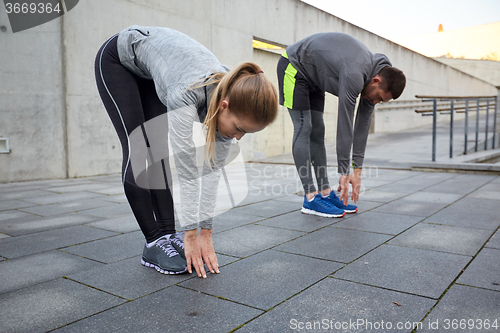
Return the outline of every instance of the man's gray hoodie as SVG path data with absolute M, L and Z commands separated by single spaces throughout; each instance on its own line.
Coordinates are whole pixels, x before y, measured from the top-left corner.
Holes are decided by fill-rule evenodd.
M 364 154 L 374 105 L 368 100 L 361 98 L 358 106 L 354 132 L 353 127 L 354 110 L 357 98 L 365 86 L 369 84 L 372 78 L 379 73 L 382 68 L 392 66 L 389 60 L 384 54 L 372 54 L 365 45 L 355 38 L 347 34 L 335 32 L 313 34 L 286 48 L 286 51 L 289 61 L 307 79 L 311 85 L 338 97 L 337 151 L 338 167 L 338 172 L 342 174 L 349 174 L 349 167 L 351 147 L 353 152 L 352 156 L 353 166 L 357 168 L 363 165 Z

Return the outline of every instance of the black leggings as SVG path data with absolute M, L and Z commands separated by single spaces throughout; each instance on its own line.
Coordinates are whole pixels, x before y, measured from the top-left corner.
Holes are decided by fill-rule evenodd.
M 164 235 L 174 233 L 175 227 L 173 199 L 165 176 L 165 189 L 157 190 L 144 189 L 136 184 L 130 163 L 130 156 L 129 137 L 130 133 L 139 127 L 142 127 L 146 144 L 149 148 L 148 140 L 144 128 L 145 122 L 167 112 L 167 107 L 158 99 L 153 80 L 143 79 L 134 74 L 122 65 L 119 59 L 117 48 L 117 36 L 113 36 L 101 47 L 97 54 L 95 62 L 95 75 L 99 93 L 120 140 L 123 152 L 122 177 L 125 194 L 137 221 L 148 243 L 153 241 Z M 163 165 L 165 175 L 168 171 L 168 160 Z

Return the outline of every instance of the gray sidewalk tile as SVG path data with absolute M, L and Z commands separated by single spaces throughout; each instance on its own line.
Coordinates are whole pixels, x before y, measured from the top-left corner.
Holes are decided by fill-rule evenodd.
M 98 182 L 100 183 L 90 182 L 88 183 L 80 184 L 76 184 L 67 186 L 55 187 L 50 187 L 46 188 L 47 190 L 58 193 L 64 193 L 80 191 L 94 191 L 103 190 L 109 188 L 110 188 L 110 184 L 104 183 Z
M 500 218 L 498 212 L 498 202 L 495 200 L 489 200 L 466 197 L 452 204 L 429 218 L 424 222 L 431 223 L 458 226 L 472 228 L 495 230 L 500 226 Z
M 240 212 L 235 209 L 231 209 L 224 212 L 214 217 L 213 228 L 213 232 L 216 233 L 222 232 L 234 228 L 249 224 L 263 219 L 263 217 L 252 215 L 245 214 Z
M 129 300 L 135 299 L 155 292 L 183 281 L 191 278 L 194 274 L 186 274 L 170 275 L 162 274 L 151 268 L 146 267 L 141 264 L 141 256 L 136 256 L 128 259 L 119 261 L 90 270 L 75 273 L 66 276 L 70 279 L 92 287 Z
M 476 255 L 481 248 L 492 234 L 492 230 L 464 228 L 453 226 L 437 225 L 424 223 L 420 223 L 388 242 L 390 244 L 436 251 L 472 256 Z
M 450 204 L 462 198 L 464 195 L 454 194 L 443 193 L 431 192 L 426 192 L 425 190 L 423 191 L 416 192 L 407 196 L 403 198 L 403 200 L 418 201 L 418 202 L 441 203 Z
M 120 215 L 128 214 L 132 215 L 133 213 L 129 204 L 127 203 L 120 204 L 116 203 L 111 203 L 105 200 L 102 200 L 102 207 L 85 210 L 84 213 L 90 215 L 100 217 L 109 218 L 113 218 Z
M 366 189 L 372 189 L 377 188 L 382 186 L 387 185 L 391 183 L 390 181 L 372 178 L 362 178 L 361 181 L 362 186 Z M 334 187 L 338 187 L 337 183 L 336 185 L 335 183 Z
M 135 217 L 132 213 L 127 213 L 129 214 L 124 214 L 118 217 L 110 219 L 102 218 L 97 218 L 96 216 L 97 221 L 93 222 L 87 223 L 85 225 L 101 229 L 103 229 L 120 233 L 126 233 L 134 231 L 140 230 L 139 225 Z
M 296 231 L 275 228 L 257 225 L 247 225 L 218 233 L 213 235 L 213 243 L 214 247 L 218 253 L 239 257 L 245 257 L 275 246 L 300 236 L 304 235 L 304 233 Z
M 21 209 L 23 211 L 43 216 L 51 216 L 65 213 L 74 212 L 78 212 L 108 205 L 112 205 L 112 203 L 107 202 L 99 200 L 91 199 L 84 199 L 86 200 L 65 202 L 39 206 L 35 206 Z
M 191 289 L 265 310 L 278 304 L 312 284 L 322 279 L 342 266 L 342 264 L 269 250 L 241 260 L 224 267 L 219 274 L 211 275 L 206 279 L 192 279 L 181 283 L 180 285 Z
M 86 192 L 74 192 L 61 194 L 57 194 L 52 192 L 46 192 L 47 194 L 42 196 L 32 197 L 23 198 L 24 201 L 35 203 L 40 205 L 44 205 L 56 203 L 60 203 L 72 201 L 77 201 L 95 198 L 98 197 L 103 197 L 103 195 L 94 193 Z
M 83 226 L 72 226 L 58 229 L 40 232 L 32 234 L 8 238 L 0 240 L 0 255 L 9 258 L 14 258 L 61 248 L 111 236 L 116 235 L 116 233 Z
M 487 199 L 492 200 L 500 200 L 500 190 L 498 191 L 493 191 L 483 190 L 483 188 L 481 188 L 470 194 L 466 197 L 471 198 Z
M 500 300 L 500 292 L 465 286 L 457 285 L 453 285 L 424 321 L 423 329 L 418 332 L 451 332 L 460 333 L 497 332 L 500 328 L 499 308 Z M 485 326 L 486 322 L 489 327 L 486 331 Z M 490 326 L 496 322 L 496 328 Z
M 288 195 L 282 196 L 275 199 L 274 200 L 274 201 L 281 202 L 281 201 L 288 202 L 293 202 L 299 204 L 299 208 L 300 207 L 304 200 L 304 196 L 302 195 L 290 194 Z
M 486 245 L 486 247 L 491 248 L 500 249 L 500 231 L 497 230 L 496 232 Z
M 331 278 L 326 278 L 289 300 L 247 324 L 237 331 L 238 333 L 251 332 L 267 333 L 301 331 L 308 332 L 411 332 L 414 324 L 420 321 L 434 304 L 435 300 L 340 280 Z M 400 303 L 400 307 L 393 302 Z M 404 329 L 406 323 L 408 329 Z M 397 330 L 398 325 L 402 328 Z
M 23 213 L 24 214 L 28 214 L 29 217 L 24 218 L 22 215 L 16 218 L 5 221 L 0 221 L 0 231 L 13 236 L 25 235 L 47 230 L 72 226 L 92 222 L 98 220 L 98 217 L 89 216 L 82 213 L 74 214 L 64 214 L 46 217 L 37 217 L 33 214 Z
M 384 188 L 382 187 L 378 187 L 380 188 L 372 189 L 368 190 L 362 193 L 360 193 L 360 201 L 363 200 L 371 201 L 380 202 L 384 203 L 392 201 L 402 197 L 406 195 L 405 193 L 393 192 L 388 192 L 380 189 Z
M 356 205 L 358 207 L 358 211 L 357 214 L 346 214 L 345 218 L 346 217 L 352 217 L 357 215 L 371 210 L 384 204 L 383 202 L 371 201 L 364 199 L 364 198 L 355 203 L 351 200 L 350 196 L 349 199 L 348 203 Z
M 128 204 L 128 200 L 125 195 L 126 194 L 119 194 L 115 195 L 109 195 L 102 198 L 102 200 L 110 202 L 118 203 L 123 204 L 125 203 Z
M 323 259 L 331 260 L 346 263 L 348 263 L 379 246 L 391 238 L 391 236 L 366 232 L 327 227 L 323 229 L 310 233 L 302 237 L 279 246 L 274 249 L 276 250 L 303 255 Z
M 321 228 L 329 225 L 337 221 L 337 218 L 327 218 L 321 217 L 314 215 L 310 215 L 304 214 L 300 211 L 292 212 L 267 219 L 258 222 L 255 224 L 287 229 L 301 231 L 306 232 L 310 232 Z
M 426 191 L 432 192 L 434 191 L 442 193 L 460 194 L 464 195 L 480 187 L 495 178 L 494 176 L 476 175 L 472 175 L 469 174 L 465 175 L 459 175 L 443 182 L 430 187 L 426 188 Z
M 0 198 L 2 201 L 5 200 L 10 200 L 23 199 L 24 201 L 33 202 L 32 199 L 34 199 L 44 197 L 49 195 L 53 195 L 55 193 L 51 192 L 42 190 L 23 190 L 10 188 L 10 191 L 0 191 Z
M 301 206 L 295 203 L 291 202 L 282 202 L 277 206 L 272 200 L 268 201 L 256 203 L 241 207 L 237 207 L 233 209 L 235 214 L 240 213 L 251 215 L 265 217 L 271 217 L 283 214 L 294 211 L 300 210 Z
M 437 299 L 447 288 L 471 259 L 471 257 L 445 253 L 388 245 L 383 245 L 335 273 L 335 277 L 371 285 Z
M 38 205 L 36 204 L 20 200 L 1 200 L 0 203 L 0 211 L 14 210 L 15 209 L 26 208 L 36 206 Z
M 147 332 L 201 332 L 226 333 L 238 327 L 252 318 L 259 315 L 262 311 L 239 304 L 179 287 L 174 286 L 101 313 L 54 331 L 55 333 L 94 332 L 118 333 L 129 332 L 144 332 L 147 327 Z
M 16 210 L 8 210 L 6 211 L 1 211 L 0 214 L 0 224 L 4 223 L 4 221 L 13 220 L 23 220 L 37 217 L 36 215 L 29 213 L 23 212 Z
M 389 192 L 393 192 L 397 193 L 406 194 L 423 190 L 424 189 L 430 185 L 418 183 L 419 184 L 412 184 L 414 183 L 407 184 L 399 182 L 395 182 L 377 188 L 377 190 Z
M 58 279 L 5 294 L 0 298 L 0 317 L 1 329 L 3 333 L 40 332 L 46 332 L 116 306 L 124 302 L 124 300 L 77 283 L 64 279 Z
M 115 186 L 110 186 L 100 189 L 96 189 L 86 190 L 93 193 L 103 194 L 106 195 L 113 195 L 124 194 L 124 190 L 123 185 L 120 184 Z
M 0 294 L 61 277 L 73 273 L 87 270 L 104 265 L 93 261 L 89 260 L 55 250 L 52 251 L 0 262 Z
M 427 217 L 435 213 L 449 205 L 447 203 L 433 202 L 424 202 L 420 201 L 406 200 L 406 198 L 402 198 L 378 207 L 372 210 L 374 212 L 386 213 L 406 215 L 414 216 Z
M 421 217 L 380 213 L 370 211 L 353 217 L 335 224 L 334 227 L 356 230 L 380 233 L 394 235 L 398 234 L 414 225 L 423 219 Z
M 500 250 L 495 249 L 483 248 L 483 249 L 467 268 L 457 281 L 457 283 L 499 291 L 500 291 Z
M 389 182 L 395 182 L 414 177 L 422 173 L 420 173 L 407 170 L 382 169 L 380 168 L 370 168 L 370 166 L 363 167 L 363 175 L 368 178 L 373 178 L 378 179 Z
M 2 233 L 0 233 L 0 239 L 7 238 L 13 237 L 12 236 Z
M 138 231 L 97 240 L 83 244 L 73 246 L 62 249 L 65 252 L 73 254 L 105 263 L 110 263 L 136 256 L 142 253 L 145 243 L 145 239 L 141 231 Z
M 427 172 L 423 173 L 415 175 L 417 176 L 407 178 L 397 182 L 397 184 L 403 184 L 407 185 L 412 184 L 423 185 L 426 187 L 428 187 L 452 178 L 456 177 L 458 175 L 451 173 L 432 173 Z

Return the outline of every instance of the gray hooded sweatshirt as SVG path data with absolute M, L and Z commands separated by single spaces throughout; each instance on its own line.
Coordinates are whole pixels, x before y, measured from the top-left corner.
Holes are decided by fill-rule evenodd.
M 389 60 L 384 54 L 372 54 L 366 46 L 352 36 L 343 33 L 333 32 L 315 34 L 307 37 L 290 46 L 286 50 L 290 62 L 309 82 L 309 84 L 322 90 L 331 93 L 339 98 L 338 104 L 337 147 L 338 170 L 339 174 L 349 174 L 350 151 L 352 147 L 352 161 L 355 168 L 362 167 L 369 129 L 374 105 L 369 101 L 361 98 L 358 106 L 354 131 L 353 126 L 354 111 L 357 98 L 365 86 L 369 84 L 372 78 L 379 73 L 382 68 L 392 66 Z

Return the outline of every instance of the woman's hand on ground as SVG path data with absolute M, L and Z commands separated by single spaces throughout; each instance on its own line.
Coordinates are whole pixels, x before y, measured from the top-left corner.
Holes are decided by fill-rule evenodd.
M 202 251 L 198 239 L 197 233 L 197 229 L 193 230 L 189 230 L 185 232 L 184 241 L 184 245 L 185 255 L 187 263 L 188 272 L 192 274 L 192 268 L 193 266 L 198 276 L 199 277 L 206 278 L 206 274 L 202 258 Z
M 213 247 L 212 236 L 212 229 L 201 229 L 200 233 L 198 237 L 198 241 L 201 249 L 201 255 L 204 261 L 211 273 L 220 273 L 217 258 Z

